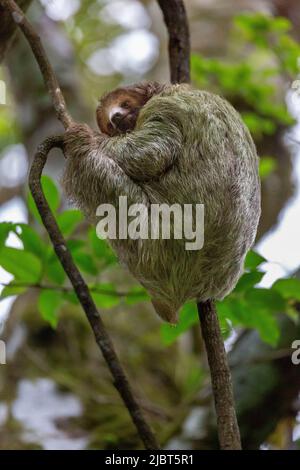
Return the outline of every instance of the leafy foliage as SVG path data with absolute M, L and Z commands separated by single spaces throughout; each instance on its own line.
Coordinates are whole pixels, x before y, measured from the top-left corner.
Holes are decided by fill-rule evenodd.
M 217 303 L 217 309 L 222 331 L 225 338 L 230 334 L 232 327 L 238 327 L 253 328 L 257 330 L 264 341 L 275 347 L 280 335 L 279 326 L 277 320 L 277 314 L 282 313 L 286 313 L 290 314 L 294 312 L 293 306 L 296 301 L 300 299 L 300 280 L 294 278 L 288 279 L 281 279 L 275 282 L 271 288 L 267 289 L 259 287 L 259 283 L 265 274 L 261 270 L 261 266 L 266 260 L 260 255 L 254 251 L 250 251 L 247 256 L 245 262 L 245 272 L 239 281 L 233 292 L 222 301 Z M 163 325 L 161 328 L 161 335 L 163 342 L 167 345 L 172 344 L 180 334 L 187 331 L 193 325 L 197 325 L 198 319 L 196 307 L 194 303 L 192 304 L 186 304 L 180 312 L 180 321 L 178 327 L 173 327 L 169 325 Z
M 29 283 L 35 284 L 39 279 L 41 274 L 41 270 L 42 266 L 40 260 L 33 254 L 27 251 L 5 246 L 1 250 L 1 265 L 4 269 L 12 274 L 16 280 L 21 282 L 26 280 Z
M 188 303 L 181 309 L 180 316 L 180 320 L 177 326 L 166 324 L 161 325 L 161 337 L 163 342 L 167 345 L 172 344 L 180 335 L 186 331 L 193 325 L 198 323 L 198 315 L 196 305 L 195 303 Z
M 63 298 L 61 292 L 46 289 L 40 292 L 38 302 L 38 307 L 41 314 L 44 319 L 49 322 L 51 326 L 55 328 L 58 322 L 58 313 L 62 303 Z
M 298 60 L 300 53 L 300 45 L 294 41 L 290 35 L 291 26 L 288 20 L 280 17 L 276 18 L 259 13 L 237 15 L 234 21 L 234 39 L 238 40 L 241 45 L 240 50 L 244 52 L 242 57 L 237 57 L 235 62 L 231 62 L 224 59 L 206 58 L 197 54 L 192 56 L 192 76 L 198 87 L 211 89 L 227 97 L 233 104 L 237 104 L 244 120 L 254 137 L 258 139 L 265 135 L 273 135 L 280 125 L 288 126 L 294 123 L 286 108 L 284 96 L 278 96 L 278 81 L 282 80 L 282 76 L 294 78 L 299 71 Z
M 43 239 L 38 231 L 41 220 L 31 195 L 28 195 L 28 202 L 29 210 L 36 220 L 36 228 L 26 224 L 5 222 L 0 224 L 0 266 L 14 277 L 10 284 L 4 287 L 0 299 L 16 295 L 20 295 L 35 286 L 40 290 L 38 300 L 38 308 L 43 318 L 50 323 L 52 327 L 56 327 L 59 317 L 59 312 L 64 302 L 77 303 L 77 299 L 68 282 L 58 259 L 48 238 Z M 88 234 L 88 240 L 82 239 L 76 235 L 83 218 L 82 212 L 75 210 L 69 210 L 59 211 L 60 203 L 60 196 L 58 188 L 50 177 L 44 176 L 42 180 L 42 187 L 60 228 L 67 240 L 67 244 L 75 261 L 83 273 L 91 277 L 91 286 L 93 297 L 98 307 L 105 308 L 110 308 L 118 304 L 121 298 L 114 285 L 99 283 L 98 277 L 104 270 L 116 264 L 116 257 L 105 241 L 97 238 L 94 228 L 90 228 Z M 14 233 L 22 243 L 22 248 L 16 248 L 5 245 L 10 233 Z M 138 294 L 142 295 L 143 290 L 138 287 Z M 138 296 L 134 297 L 138 300 Z
M 275 159 L 271 157 L 265 156 L 266 157 L 261 157 L 259 163 L 259 172 L 261 180 L 263 180 L 267 178 L 276 168 L 277 167 L 277 163 Z

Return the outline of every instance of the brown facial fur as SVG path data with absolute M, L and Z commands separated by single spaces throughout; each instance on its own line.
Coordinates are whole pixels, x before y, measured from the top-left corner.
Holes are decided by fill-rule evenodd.
M 112 137 L 113 136 L 122 134 L 131 131 L 135 128 L 136 123 L 140 109 L 144 106 L 151 97 L 163 90 L 163 86 L 155 82 L 146 82 L 141 84 L 119 88 L 104 95 L 100 100 L 96 112 L 97 122 L 101 132 Z M 113 122 L 111 118 L 112 109 L 119 108 L 122 116 L 117 122 Z

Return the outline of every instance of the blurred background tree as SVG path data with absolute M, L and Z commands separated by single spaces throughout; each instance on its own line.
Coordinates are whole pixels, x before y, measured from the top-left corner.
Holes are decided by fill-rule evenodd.
M 240 111 L 256 142 L 259 153 L 263 193 L 262 216 L 255 248 L 247 257 L 244 274 L 233 293 L 217 306 L 231 361 L 239 420 L 244 448 L 297 448 L 300 431 L 298 421 L 300 377 L 297 367 L 291 363 L 291 343 L 300 336 L 299 316 L 300 284 L 297 273 L 300 263 L 299 239 L 300 183 L 298 112 L 300 101 L 291 84 L 298 78 L 300 52 L 299 39 L 300 5 L 294 0 L 192 0 L 186 3 L 190 22 L 192 45 L 192 77 L 194 86 L 222 94 Z M 1 366 L 0 387 L 0 448 L 136 448 L 140 445 L 126 411 L 120 402 L 103 363 L 99 375 L 99 358 L 88 327 L 45 233 L 27 188 L 26 176 L 30 159 L 39 142 L 47 135 L 61 131 L 30 50 L 18 33 L 11 45 L 11 26 L 0 8 L 0 60 L 6 58 L 0 70 L 0 79 L 6 83 L 6 105 L 0 105 L 0 272 L 2 287 L 0 307 L 0 318 L 5 326 L 1 335 L 7 342 L 7 366 Z M 75 260 L 88 282 L 97 305 L 101 310 L 130 376 L 144 400 L 143 405 L 163 445 L 169 448 L 214 448 L 217 444 L 209 382 L 194 306 L 188 303 L 183 309 L 176 329 L 161 324 L 153 312 L 145 292 L 120 266 L 105 242 L 97 239 L 94 228 L 87 225 L 80 212 L 67 206 L 58 184 L 62 168 L 61 156 L 53 154 L 43 181 L 45 191 Z M 95 126 L 95 108 L 100 94 L 120 85 L 148 78 L 168 82 L 167 38 L 160 11 L 155 1 L 121 0 L 55 0 L 23 1 L 18 4 L 29 8 L 28 13 L 41 37 L 56 71 L 72 115 Z

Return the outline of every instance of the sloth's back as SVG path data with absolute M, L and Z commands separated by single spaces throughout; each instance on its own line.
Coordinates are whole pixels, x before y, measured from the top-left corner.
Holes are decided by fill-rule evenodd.
M 178 105 L 178 111 L 182 125 L 185 145 L 173 168 L 158 181 L 143 185 L 151 203 L 204 204 L 204 247 L 198 251 L 185 251 L 185 240 L 151 240 L 143 242 L 139 248 L 139 255 L 142 262 L 136 269 L 141 268 L 140 276 L 144 277 L 143 284 L 177 308 L 188 299 L 193 298 L 204 300 L 211 298 L 221 299 L 233 289 L 242 271 L 245 256 L 254 241 L 260 214 L 260 187 L 258 173 L 258 160 L 255 146 L 248 130 L 243 123 L 239 115 L 228 102 L 216 95 L 202 91 L 197 91 L 176 85 L 163 94 L 172 96 Z

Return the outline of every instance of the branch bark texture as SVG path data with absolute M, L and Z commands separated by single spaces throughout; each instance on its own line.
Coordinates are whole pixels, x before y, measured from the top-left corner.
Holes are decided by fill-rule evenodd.
M 10 46 L 13 41 L 15 34 L 17 30 L 17 26 L 11 15 L 10 11 L 6 8 L 5 4 L 1 0 L 0 5 L 0 20 L 1 18 L 0 25 L 0 64 L 3 60 L 7 50 Z M 32 0 L 17 0 L 18 6 L 24 11 L 26 11 L 30 4 Z
M 211 300 L 197 304 L 199 317 L 203 339 L 206 347 L 207 357 L 211 375 L 212 387 L 217 418 L 217 424 L 219 440 L 221 449 L 226 450 L 240 450 L 241 446 L 240 435 L 236 416 L 231 375 L 228 363 L 215 306 Z
M 172 83 L 190 83 L 190 38 L 189 29 L 186 11 L 184 4 L 182 0 L 158 0 L 158 3 L 162 11 L 165 23 L 168 30 L 169 38 L 169 55 L 171 79 Z

